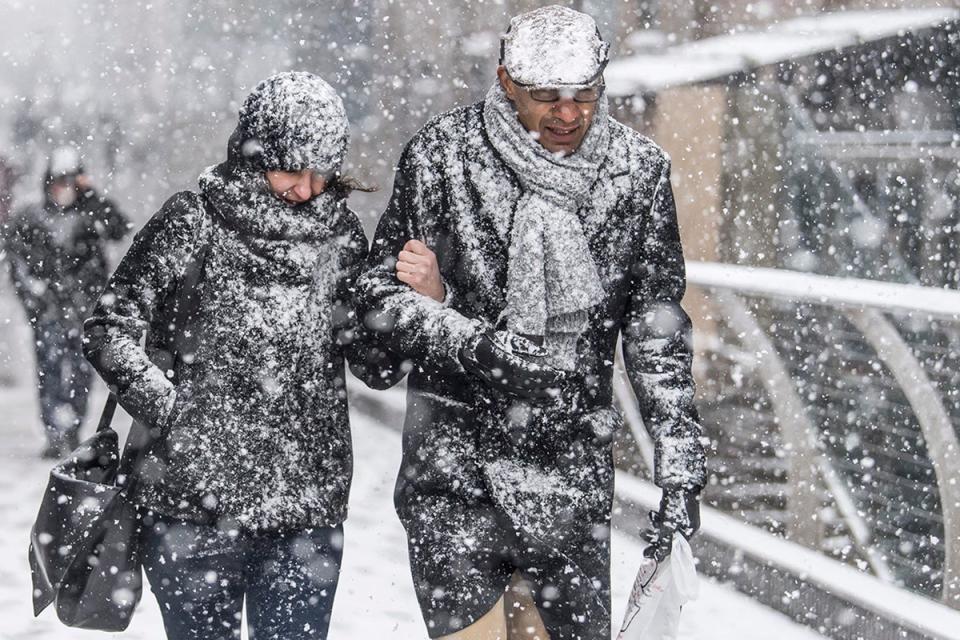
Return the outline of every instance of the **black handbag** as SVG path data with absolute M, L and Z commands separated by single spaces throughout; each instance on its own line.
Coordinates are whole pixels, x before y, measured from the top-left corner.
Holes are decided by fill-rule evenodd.
M 33 581 L 33 600 L 35 616 L 56 600 L 57 617 L 67 626 L 108 631 L 123 631 L 128 625 L 143 590 L 138 543 L 140 523 L 136 507 L 126 497 L 120 471 L 126 464 L 119 454 L 117 432 L 109 427 L 116 407 L 116 397 L 111 393 L 95 435 L 81 444 L 69 457 L 53 468 L 30 539 L 29 559 Z
M 140 545 L 141 521 L 138 509 L 129 496 L 142 457 L 151 439 L 129 437 L 121 457 L 117 432 L 110 427 L 117 405 L 117 395 L 111 393 L 101 416 L 96 433 L 52 469 L 31 534 L 29 556 L 32 577 L 34 614 L 38 615 L 54 601 L 58 618 L 67 626 L 104 631 L 124 631 L 128 626 L 142 593 L 142 579 Z M 209 242 L 201 241 L 200 247 L 189 263 L 183 280 L 174 296 L 175 337 L 185 327 L 198 302 L 195 296 Z M 174 356 L 184 353 L 178 343 Z

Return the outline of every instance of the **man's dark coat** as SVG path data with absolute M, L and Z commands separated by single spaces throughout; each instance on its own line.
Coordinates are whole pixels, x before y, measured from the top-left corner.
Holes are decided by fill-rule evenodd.
M 518 406 L 488 390 L 463 370 L 456 355 L 466 339 L 482 328 L 496 326 L 504 308 L 511 218 L 521 193 L 518 179 L 498 156 L 484 131 L 482 103 L 450 111 L 432 120 L 409 144 L 400 159 L 392 198 L 375 234 L 366 272 L 358 282 L 358 301 L 368 325 L 377 328 L 387 349 L 411 362 L 402 466 L 396 489 L 396 507 L 412 539 L 429 527 L 453 527 L 483 537 L 490 510 L 506 510 L 523 529 L 573 541 L 609 521 L 613 490 L 612 431 L 620 418 L 610 407 L 575 416 L 559 409 L 524 418 Z M 626 369 L 657 451 L 655 481 L 662 488 L 698 489 L 705 483 L 705 462 L 691 370 L 691 323 L 679 304 L 685 289 L 685 275 L 667 155 L 656 143 L 612 120 L 610 147 L 589 201 L 579 213 L 606 295 L 590 315 L 589 325 L 578 345 L 580 369 L 600 407 L 612 405 L 612 377 L 617 338 L 622 334 Z M 444 305 L 420 295 L 394 277 L 395 257 L 410 238 L 420 239 L 435 250 L 450 297 Z M 573 488 L 553 504 L 541 494 L 550 492 L 550 478 L 564 478 Z

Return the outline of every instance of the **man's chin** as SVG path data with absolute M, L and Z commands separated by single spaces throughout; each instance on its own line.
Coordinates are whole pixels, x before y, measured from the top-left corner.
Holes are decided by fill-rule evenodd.
M 545 149 L 551 153 L 557 155 L 561 155 L 565 156 L 574 153 L 577 149 L 580 143 L 574 144 L 566 144 L 542 143 Z

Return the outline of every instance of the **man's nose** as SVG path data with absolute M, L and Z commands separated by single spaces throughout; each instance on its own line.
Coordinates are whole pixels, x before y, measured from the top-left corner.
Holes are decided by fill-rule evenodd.
M 552 110 L 554 117 L 568 124 L 572 124 L 578 121 L 581 116 L 581 111 L 579 105 L 572 99 L 560 99 Z

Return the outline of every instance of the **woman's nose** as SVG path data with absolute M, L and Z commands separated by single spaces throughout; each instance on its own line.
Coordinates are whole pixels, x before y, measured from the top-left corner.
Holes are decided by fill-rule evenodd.
M 295 194 L 300 198 L 305 200 L 310 198 L 312 195 L 311 185 L 312 179 L 312 174 L 309 172 L 305 172 L 305 174 L 300 177 L 294 187 Z

